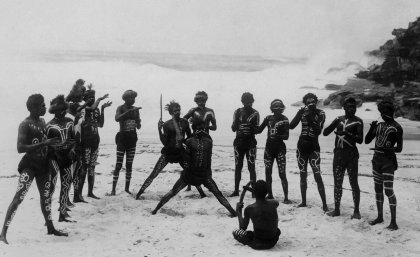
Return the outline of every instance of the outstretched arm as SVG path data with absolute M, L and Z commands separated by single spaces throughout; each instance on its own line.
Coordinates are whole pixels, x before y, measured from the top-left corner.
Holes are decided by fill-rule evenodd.
M 102 128 L 104 124 L 104 112 L 105 108 L 106 108 L 112 105 L 112 102 L 107 101 L 109 102 L 103 104 L 101 107 L 101 112 L 98 126 Z

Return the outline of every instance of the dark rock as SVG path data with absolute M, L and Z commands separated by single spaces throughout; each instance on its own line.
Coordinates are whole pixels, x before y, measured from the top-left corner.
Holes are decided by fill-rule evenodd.
M 325 84 L 325 89 L 328 90 L 339 90 L 344 87 L 341 85 L 331 84 L 327 84 L 326 86 Z

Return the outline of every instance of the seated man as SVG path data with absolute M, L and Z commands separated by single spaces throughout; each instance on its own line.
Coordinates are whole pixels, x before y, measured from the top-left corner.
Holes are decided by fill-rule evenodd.
M 277 208 L 279 205 L 278 201 L 270 199 L 265 199 L 267 192 L 267 186 L 266 182 L 262 180 L 258 180 L 253 187 L 256 199 L 256 202 L 246 207 L 244 213 L 244 217 L 242 214 L 243 203 L 237 203 L 237 212 L 240 229 L 233 231 L 233 235 L 235 239 L 245 245 L 247 245 L 256 250 L 269 249 L 275 246 L 281 233 L 280 229 L 278 227 L 278 219 Z M 254 228 L 254 232 L 250 231 L 246 231 L 251 218 Z

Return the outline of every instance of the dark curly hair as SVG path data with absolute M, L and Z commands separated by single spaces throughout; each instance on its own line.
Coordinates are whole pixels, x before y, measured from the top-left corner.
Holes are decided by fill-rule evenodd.
M 307 93 L 303 98 L 303 104 L 306 104 L 307 99 L 312 98 L 315 100 L 315 103 L 319 102 L 318 101 L 318 99 L 316 95 L 312 93 Z
M 194 101 L 197 102 L 197 100 L 199 97 L 203 97 L 205 100 L 206 102 L 208 98 L 208 97 L 207 93 L 204 91 L 199 91 L 195 94 Z
M 26 104 L 28 111 L 32 112 L 31 111 L 35 108 L 40 107 L 38 106 L 44 102 L 44 97 L 40 94 L 33 94 L 28 97 Z
M 246 92 L 242 94 L 241 98 L 241 102 L 244 103 L 253 103 L 254 101 L 253 94 L 250 93 L 250 92 Z
M 384 100 L 380 102 L 377 104 L 378 110 L 380 113 L 388 111 L 394 114 L 395 108 L 393 101 L 389 99 L 384 99 Z
M 175 107 L 179 107 L 180 109 L 180 105 L 179 103 L 174 101 L 173 99 L 170 103 L 165 105 L 165 110 L 167 110 L 171 116 L 173 113 L 173 111 Z
M 57 111 L 59 111 L 66 110 L 69 106 L 69 105 L 65 100 L 64 95 L 59 95 L 50 101 L 50 107 L 48 111 L 49 113 L 53 114 Z

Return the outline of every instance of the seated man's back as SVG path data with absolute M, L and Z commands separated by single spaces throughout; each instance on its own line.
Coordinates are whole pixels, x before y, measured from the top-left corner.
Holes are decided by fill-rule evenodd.
M 278 219 L 277 208 L 280 204 L 275 200 L 266 200 L 260 202 L 258 201 L 250 205 L 245 208 L 245 216 L 249 216 L 253 224 L 255 237 L 261 239 L 270 239 L 276 237 L 277 233 L 278 225 Z

